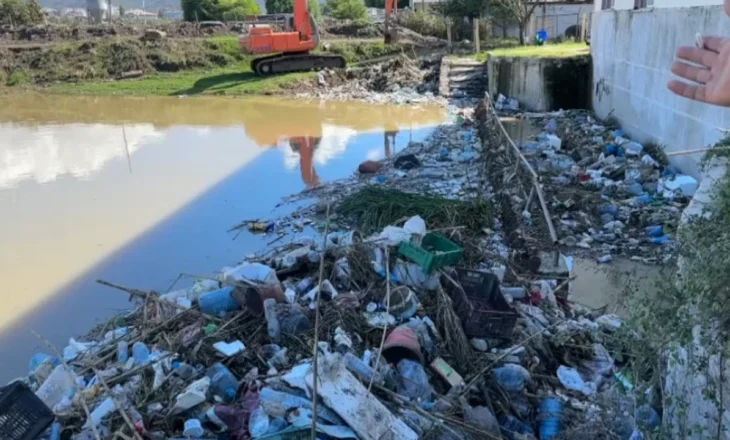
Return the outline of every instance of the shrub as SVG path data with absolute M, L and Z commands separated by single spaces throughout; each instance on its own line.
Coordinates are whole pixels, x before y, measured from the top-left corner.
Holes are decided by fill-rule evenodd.
M 8 77 L 6 82 L 8 86 L 16 86 L 28 83 L 29 79 L 28 75 L 24 72 L 16 71 L 11 73 Z
M 37 0 L 30 0 L 27 4 L 20 0 L 0 0 L 0 24 L 15 25 L 25 25 L 25 26 L 43 23 L 44 17 L 40 6 Z
M 400 13 L 398 17 L 398 22 L 401 26 L 414 31 L 422 35 L 428 36 L 432 36 L 444 39 L 447 37 L 446 22 L 443 17 L 423 11 L 414 11 L 416 12 Z
M 325 6 L 325 10 L 332 16 L 339 19 L 359 20 L 363 20 L 367 19 L 367 10 L 365 5 L 362 0 L 327 0 Z

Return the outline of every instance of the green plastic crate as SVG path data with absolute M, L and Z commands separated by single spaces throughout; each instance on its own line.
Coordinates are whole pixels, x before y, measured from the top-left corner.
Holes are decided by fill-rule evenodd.
M 443 267 L 457 264 L 461 261 L 463 253 L 463 249 L 443 235 L 435 232 L 425 234 L 420 247 L 410 242 L 404 242 L 400 244 L 398 252 L 399 254 L 420 265 L 425 274 L 430 274 Z

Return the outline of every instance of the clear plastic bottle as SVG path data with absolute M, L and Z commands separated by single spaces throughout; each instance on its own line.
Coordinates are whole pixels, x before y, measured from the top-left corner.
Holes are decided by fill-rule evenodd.
M 211 382 L 210 388 L 213 394 L 221 398 L 224 402 L 229 403 L 234 401 L 236 397 L 238 385 L 238 382 L 236 378 L 227 367 L 220 363 L 217 363 L 207 369 L 206 376 L 210 378 Z
M 53 408 L 62 401 L 64 397 L 68 397 L 73 396 L 76 388 L 75 379 L 75 375 L 67 370 L 63 365 L 58 365 L 53 371 L 37 391 L 36 394 L 49 408 Z
M 180 377 L 185 380 L 189 380 L 197 374 L 197 369 L 191 365 L 183 362 L 182 363 L 178 362 L 174 362 L 173 365 L 174 372 Z
M 126 341 L 121 341 L 118 343 L 117 350 L 117 355 L 119 363 L 124 364 L 126 363 L 129 357 L 129 349 L 128 342 Z

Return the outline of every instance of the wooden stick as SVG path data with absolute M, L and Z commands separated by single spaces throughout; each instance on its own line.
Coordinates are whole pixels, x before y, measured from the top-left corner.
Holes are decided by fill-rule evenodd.
M 538 175 L 532 167 L 529 162 L 510 137 L 500 120 L 498 115 L 492 104 L 491 100 L 487 99 L 488 104 L 491 112 L 495 118 L 500 129 L 515 153 L 528 171 L 532 177 L 534 189 L 535 189 L 549 230 L 553 243 L 557 243 L 558 239 L 557 234 L 555 229 L 546 203 L 544 197 L 540 183 L 540 179 Z
M 87 418 L 87 420 L 90 420 L 90 411 L 82 390 L 79 388 L 71 369 L 61 353 L 51 343 L 38 333 L 32 330 L 31 333 L 35 335 L 39 339 L 50 349 L 54 352 L 56 356 L 61 362 L 75 388 L 75 395 L 78 395 L 81 404 Z M 91 428 L 96 440 L 102 440 L 95 425 L 91 424 Z
M 316 416 L 318 403 L 318 354 L 319 350 L 318 346 L 319 336 L 320 308 L 321 292 L 324 275 L 324 270 L 325 256 L 327 248 L 327 238 L 329 225 L 330 205 L 328 202 L 326 214 L 325 228 L 323 234 L 322 248 L 321 252 L 319 272 L 318 288 L 316 297 L 315 314 L 315 331 L 313 347 L 313 407 L 312 409 L 313 417 L 310 435 L 311 440 L 316 440 L 317 426 Z
M 98 378 L 105 390 L 110 396 L 117 410 L 121 415 L 127 425 L 130 429 L 135 439 L 139 440 L 143 440 L 137 431 L 134 425 L 128 416 L 112 391 L 99 371 L 95 367 L 93 370 L 97 378 Z
M 385 249 L 385 260 L 386 282 L 386 316 L 384 322 L 382 335 L 377 357 L 376 358 L 375 366 L 376 372 L 379 365 L 380 360 L 382 356 L 383 347 L 386 337 L 388 325 L 388 318 L 390 309 L 391 295 L 390 281 L 389 262 L 389 248 L 386 244 Z M 376 374 L 373 374 L 369 382 L 368 389 L 368 393 L 370 393 Z
M 703 153 L 708 151 L 717 150 L 726 150 L 730 149 L 730 147 L 709 147 L 711 148 L 691 149 L 665 153 L 665 155 L 669 157 L 674 156 L 686 155 L 690 154 Z

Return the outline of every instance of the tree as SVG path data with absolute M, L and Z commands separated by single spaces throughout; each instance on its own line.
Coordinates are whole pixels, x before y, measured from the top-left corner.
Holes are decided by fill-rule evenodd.
M 318 22 L 321 21 L 322 17 L 322 13 L 321 8 L 319 1 L 320 0 L 309 0 L 308 5 L 308 10 L 310 14 L 314 19 L 314 20 Z
M 257 15 L 261 13 L 261 9 L 256 0 L 219 0 L 219 10 L 218 19 L 225 21 L 234 21 L 243 20 L 246 16 Z
M 28 16 L 30 24 L 39 24 L 45 22 L 45 16 L 40 5 L 37 0 L 29 0 L 27 4 Z
M 44 19 L 44 15 L 39 4 L 36 0 L 30 0 L 29 3 L 25 3 L 21 0 L 0 0 L 0 24 L 7 24 L 17 26 L 26 26 L 43 23 Z
M 519 37 L 521 46 L 525 44 L 525 31 L 529 20 L 539 3 L 533 0 L 494 0 L 495 2 L 494 7 L 498 7 L 507 16 L 516 21 L 519 27 Z
M 265 4 L 266 8 L 268 14 L 288 14 L 293 13 L 293 4 L 292 0 L 266 0 Z
M 125 13 L 126 13 L 125 8 L 121 5 L 119 5 L 119 13 L 120 17 L 124 17 Z
M 196 21 L 217 20 L 218 10 L 218 4 L 217 0 L 181 0 L 181 8 L 183 12 L 183 20 L 194 22 Z
M 363 0 L 327 0 L 325 7 L 326 11 L 335 18 L 342 19 L 358 20 L 367 18 L 367 10 Z

